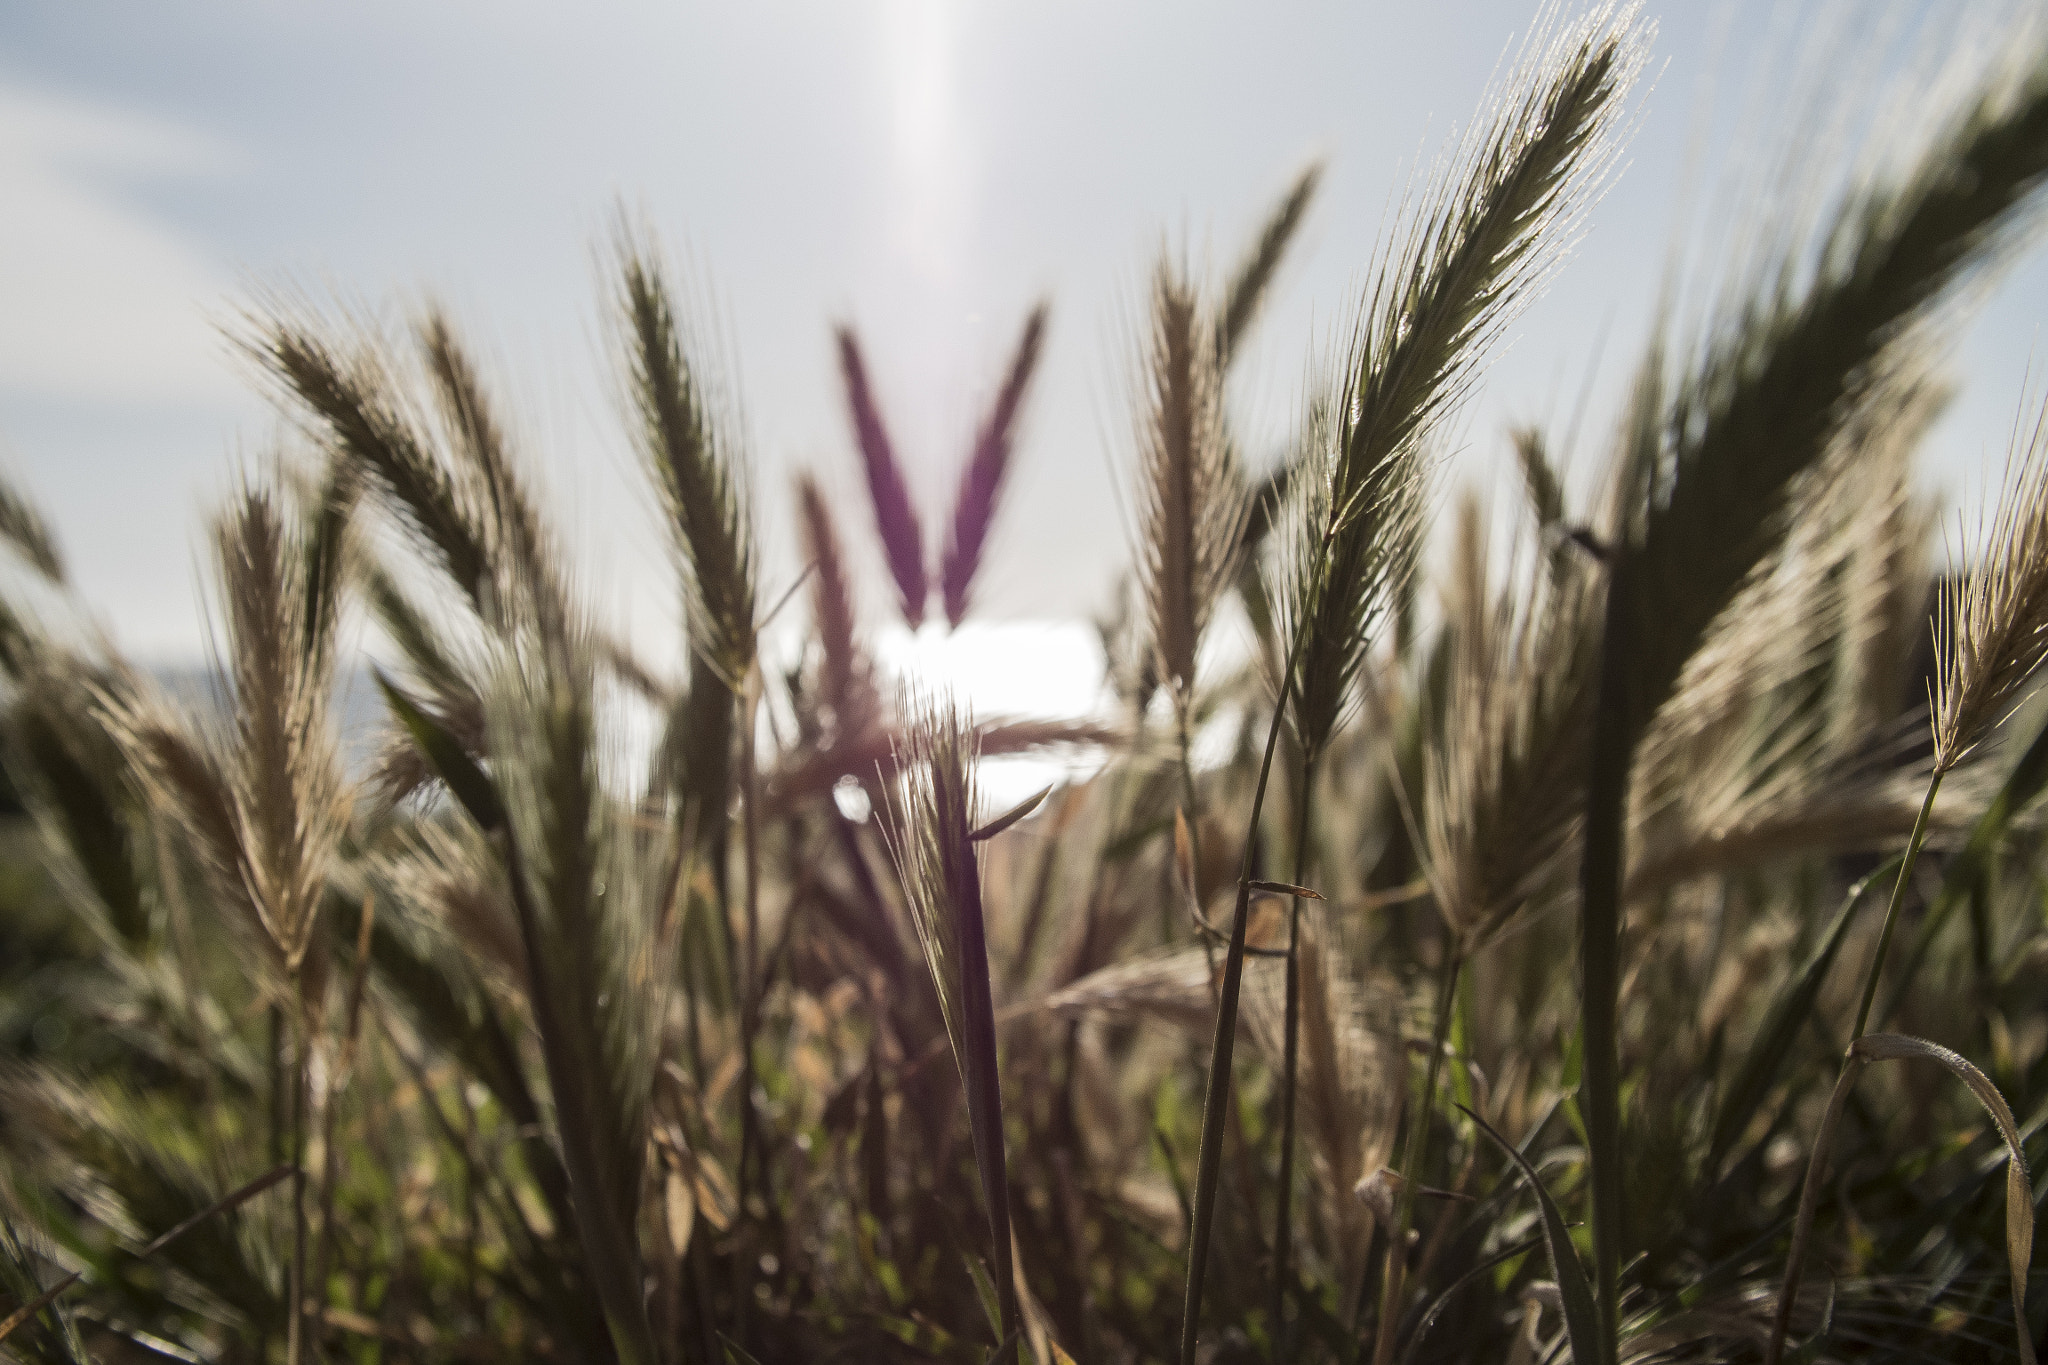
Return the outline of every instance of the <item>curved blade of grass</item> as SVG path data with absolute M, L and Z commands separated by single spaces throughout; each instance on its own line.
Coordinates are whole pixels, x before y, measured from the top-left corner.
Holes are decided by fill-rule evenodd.
M 1600 1320 L 1589 1279 L 1571 1241 L 1569 1231 L 1557 1207 L 1528 1158 L 1474 1111 L 1460 1104 L 1459 1108 L 1491 1142 L 1509 1157 L 1537 1197 L 1544 1226 L 1544 1238 L 1563 1303 L 1563 1313 L 1574 1360 L 1587 1365 L 1612 1365 L 1613 1358 L 1606 1335 L 1600 1329 Z
M 717 1338 L 723 1349 L 726 1359 L 726 1365 L 760 1365 L 755 1357 L 722 1332 L 718 1332 Z
M 1049 784 L 1000 815 L 971 832 L 968 837 L 971 842 L 981 842 L 992 838 L 1008 829 L 1034 812 L 1052 792 L 1056 784 Z
M 2025 1312 L 2026 1280 L 2030 1266 L 2034 1229 L 2033 1201 L 2020 1130 L 2010 1108 L 1994 1084 L 1981 1070 L 1952 1050 L 1918 1037 L 1881 1033 L 1862 1036 L 1852 1044 L 1815 1141 L 1799 1203 L 1785 1277 L 1765 1358 L 1765 1365 L 1779 1365 L 1798 1291 L 1835 1133 L 1853 1087 L 1865 1067 L 1875 1061 L 1924 1059 L 1938 1062 L 1963 1081 L 1991 1117 L 2007 1147 L 2006 1240 L 2019 1356 L 2023 1365 L 2035 1365 L 2036 1357 Z
M 1803 969 L 1773 1003 L 1717 1113 L 1710 1143 L 1707 1169 L 1715 1172 L 1762 1102 L 1800 1030 L 1808 1018 L 1864 897 L 1875 884 L 1897 869 L 1904 857 L 1899 853 L 1857 882 L 1848 892 L 1837 915 Z
M 1545 1237 L 1538 1236 L 1517 1243 L 1478 1264 L 1447 1287 L 1430 1306 L 1410 1337 L 1402 1356 L 1402 1365 L 1406 1365 L 1413 1360 L 1423 1338 L 1453 1300 L 1461 1291 L 1498 1266 L 1545 1244 Z
M 495 787 L 456 737 L 399 689 L 377 668 L 372 673 L 395 716 L 411 735 L 432 768 L 479 827 L 489 834 L 505 828 L 507 815 Z
M 1997 1126 L 2009 1152 L 2006 1199 L 2006 1240 L 2019 1354 L 2024 1365 L 2033 1365 L 2036 1359 L 2025 1311 L 2026 1286 L 2034 1237 L 2034 1218 L 2030 1179 L 2020 1130 L 2011 1109 L 1990 1078 L 1956 1052 L 1923 1039 L 1899 1034 L 1872 1034 L 1857 1041 L 1856 1051 L 1875 1060 L 1925 1059 L 1939 1062 L 1968 1087 Z

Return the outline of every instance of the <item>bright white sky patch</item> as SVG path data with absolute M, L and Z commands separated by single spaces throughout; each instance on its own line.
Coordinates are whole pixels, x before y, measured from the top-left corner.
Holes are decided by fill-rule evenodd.
M 914 683 L 933 692 L 947 691 L 983 722 L 999 718 L 1106 719 L 1109 701 L 1101 645 L 1093 627 L 1084 622 L 970 622 L 951 632 L 941 624 L 927 624 L 914 635 L 898 623 L 878 631 L 873 643 L 884 677 Z M 1100 764 L 1085 752 L 983 760 L 979 775 L 990 809 L 1001 810 L 1050 783 L 1086 776 Z
M 965 227 L 967 165 L 956 88 L 959 9 L 944 0 L 894 0 L 885 7 L 878 31 L 881 49 L 880 73 L 891 99 L 893 170 L 897 181 L 890 227 L 892 243 L 905 262 L 932 284 L 948 284 L 958 272 Z

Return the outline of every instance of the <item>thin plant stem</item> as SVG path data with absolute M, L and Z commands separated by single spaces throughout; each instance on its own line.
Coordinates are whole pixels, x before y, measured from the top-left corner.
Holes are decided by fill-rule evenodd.
M 737 1000 L 740 1017 L 740 1108 L 741 1128 L 737 1186 L 740 1216 L 745 1217 L 749 1208 L 759 1138 L 759 1117 L 754 1096 L 757 1083 L 755 1036 L 758 1025 L 757 985 L 759 969 L 759 882 L 760 878 L 756 746 L 758 670 L 750 672 L 738 706 L 741 721 L 742 851 L 746 881 L 742 900 L 745 940 L 742 953 L 737 955 Z M 733 1257 L 736 1302 L 735 1340 L 747 1342 L 747 1321 L 752 1289 L 752 1257 L 742 1255 Z
M 1180 1365 L 1194 1365 L 1207 1258 L 1213 1227 L 1224 1130 L 1230 1112 L 1231 1066 L 1246 947 L 1248 908 L 1258 828 L 1274 759 L 1308 632 L 1303 630 L 1293 644 L 1270 721 L 1249 816 L 1230 935 L 1217 1002 L 1217 1022 L 1205 1099 L 1194 1202 L 1180 1348 Z M 1326 526 L 1319 549 L 1318 576 L 1327 572 L 1335 525 Z
M 1290 903 L 1285 979 L 1281 1108 L 1282 1122 L 1274 1244 L 1274 1275 L 1271 1316 L 1272 1357 L 1277 1363 L 1282 1357 L 1291 1242 L 1293 1175 L 1296 1134 L 1300 997 L 1299 924 L 1301 899 L 1293 896 Z M 1298 886 L 1305 885 L 1308 876 L 1307 857 L 1315 768 L 1314 754 L 1304 754 L 1301 769 L 1300 795 L 1296 803 L 1292 881 Z
M 1619 1345 L 1619 1282 L 1624 1198 L 1621 1169 L 1618 1019 L 1623 876 L 1627 857 L 1626 820 L 1633 755 L 1639 733 L 1637 685 L 1630 672 L 1635 641 L 1635 585 L 1632 561 L 1624 552 L 1611 561 L 1599 659 L 1598 706 L 1590 745 L 1580 877 L 1581 1032 L 1583 1055 L 1582 1101 L 1588 1137 L 1595 1272 L 1593 1285 L 1603 1360 L 1616 1359 Z
M 755 1036 L 758 1029 L 760 958 L 759 886 L 761 877 L 758 808 L 759 801 L 756 746 L 758 687 L 752 684 L 758 673 L 751 678 L 740 708 L 742 723 L 742 836 L 746 881 L 744 893 L 745 941 L 739 995 L 742 1030 L 742 1115 L 743 1131 L 740 1156 L 740 1190 L 743 1200 L 752 1185 L 749 1176 L 759 1140 L 759 1118 L 753 1099 L 756 1075 Z
M 1866 1064 L 1855 1046 L 1864 1036 L 1897 918 L 1924 842 L 1944 770 L 1937 768 L 1931 777 L 1896 878 L 1879 938 L 1867 967 L 1858 1012 L 1833 1093 L 1804 1177 L 1786 1274 L 1779 1292 L 1772 1333 L 1766 1352 L 1767 1365 L 1778 1365 L 1798 1292 L 1834 1131 L 1857 1075 Z
M 293 1244 L 289 1278 L 287 1365 L 297 1365 L 304 1359 L 307 1282 L 308 1239 L 305 1192 L 305 1112 L 307 1093 L 306 1006 L 303 977 L 295 968 L 290 974 L 288 992 L 290 999 L 291 1084 L 289 1130 L 292 1167 Z
M 1200 835 L 1200 812 L 1192 768 L 1190 718 L 1192 699 L 1174 688 L 1177 748 L 1182 792 L 1182 805 L 1185 812 L 1192 862 L 1198 876 L 1202 863 Z M 1177 921 L 1174 899 L 1170 897 L 1165 904 L 1162 932 L 1164 941 L 1171 941 Z M 1210 964 L 1213 976 L 1213 947 Z M 1201 935 L 1206 943 L 1209 936 Z
M 1404 1147 L 1394 1223 L 1390 1230 L 1373 1358 L 1374 1365 L 1389 1365 L 1393 1358 L 1394 1339 L 1401 1317 L 1400 1306 L 1406 1290 L 1407 1243 L 1427 1149 L 1427 1140 L 1453 1011 L 1458 980 L 1462 968 L 1464 944 L 1454 938 L 1447 943 L 1439 980 L 1421 1105 L 1411 1116 Z
M 1945 772 L 1938 768 L 1931 777 L 1908 842 L 1907 849 L 1891 894 L 1879 938 L 1866 971 L 1864 986 L 1854 1027 L 1849 1041 L 1851 1045 L 1864 1036 L 1885 960 L 1895 929 L 1900 910 L 1925 840 L 1935 800 Z
M 340 1158 L 336 1135 L 340 1092 L 355 1072 L 375 915 L 375 897 L 366 895 L 359 922 L 355 958 L 346 995 L 343 1035 L 320 1114 L 323 1146 L 320 1231 L 314 1256 L 312 1280 L 324 1308 L 314 1326 L 317 1343 L 324 1347 L 326 1332 L 324 1304 L 336 1233 L 335 1210 L 340 1174 Z M 474 1172 L 465 1176 L 465 1204 L 470 1295 L 474 1304 L 476 1296 Z

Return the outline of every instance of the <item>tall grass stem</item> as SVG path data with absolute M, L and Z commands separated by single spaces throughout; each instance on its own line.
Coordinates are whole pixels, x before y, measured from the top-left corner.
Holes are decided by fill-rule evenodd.
M 1933 807 L 1944 773 L 1938 769 L 1931 777 L 1908 842 L 1905 854 L 1890 897 L 1881 931 L 1866 972 L 1857 1015 L 1850 1038 L 1851 1046 L 1864 1036 L 1886 958 L 1901 908 L 1925 841 Z

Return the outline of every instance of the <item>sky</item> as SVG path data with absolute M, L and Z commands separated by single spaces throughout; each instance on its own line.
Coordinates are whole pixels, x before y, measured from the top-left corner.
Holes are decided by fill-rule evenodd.
M 397 324 L 428 297 L 446 302 L 483 355 L 520 445 L 599 602 L 653 659 L 675 657 L 678 609 L 653 505 L 626 438 L 610 353 L 606 251 L 622 212 L 660 236 L 741 408 L 770 599 L 797 571 L 789 534 L 793 472 L 816 470 L 862 563 L 865 620 L 881 628 L 890 613 L 832 358 L 831 325 L 853 323 L 929 529 L 948 513 L 955 475 L 1025 313 L 1048 298 L 1052 326 L 978 600 L 988 622 L 1047 622 L 1047 653 L 1084 668 L 1090 634 L 1075 624 L 1104 608 L 1128 551 L 1131 378 L 1144 280 L 1161 249 L 1220 275 L 1300 166 L 1325 158 L 1327 179 L 1230 396 L 1255 459 L 1280 448 L 1300 412 L 1315 358 L 1349 321 L 1403 186 L 1470 119 L 1536 7 L 1522 1 L 1201 3 L 1190 0 L 760 0 L 753 4 L 369 0 L 322 6 L 227 0 L 147 7 L 109 0 L 15 0 L 0 16 L 0 458 L 54 522 L 82 598 L 132 657 L 167 664 L 204 656 L 202 526 L 234 477 L 292 438 L 227 340 L 250 307 L 281 294 Z M 1621 172 L 1549 293 L 1523 315 L 1463 418 L 1446 479 L 1516 499 L 1504 434 L 1515 421 L 1572 431 L 1583 486 L 1678 252 L 1728 255 L 1730 202 L 1754 209 L 1773 166 L 1824 153 L 1784 182 L 1805 187 L 1832 172 L 1826 119 L 1877 100 L 1903 68 L 1988 50 L 1987 4 L 1956 0 L 1845 6 L 1651 0 L 1658 35 Z M 1959 397 L 1930 441 L 1927 486 L 1966 505 L 2003 456 L 2048 301 L 2048 269 L 2037 252 L 2012 271 L 1954 345 Z M 996 658 L 978 666 L 1014 688 L 1030 667 Z M 1847 73 L 1805 103 L 1820 69 Z

